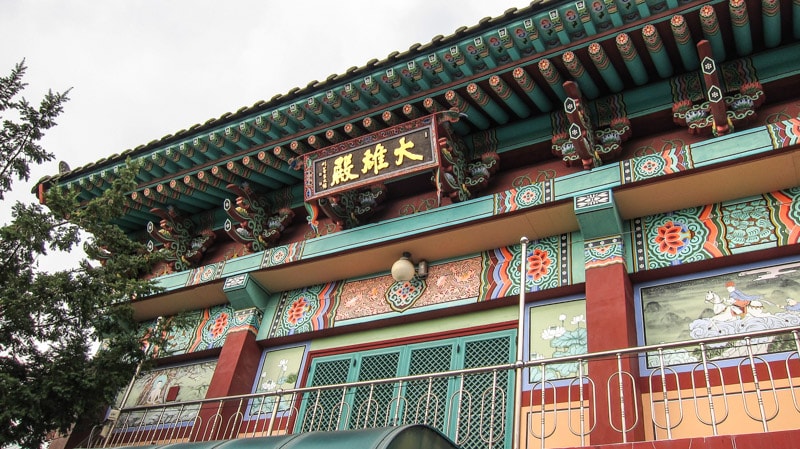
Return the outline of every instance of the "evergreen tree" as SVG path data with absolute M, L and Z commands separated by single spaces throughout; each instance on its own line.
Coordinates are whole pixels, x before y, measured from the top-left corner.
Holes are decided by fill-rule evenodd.
M 125 194 L 135 186 L 134 174 L 138 168 L 129 164 L 103 196 L 79 205 L 75 195 L 56 187 L 49 190 L 45 207 L 38 204 L 12 204 L 12 222 L 0 227 L 0 446 L 40 447 L 51 431 L 65 432 L 86 418 L 100 418 L 103 409 L 131 379 L 137 365 L 144 360 L 139 330 L 133 318 L 129 300 L 154 293 L 152 284 L 138 278 L 152 262 L 151 255 L 113 224 L 114 217 L 122 211 Z M 12 69 L 9 76 L 0 78 L 0 111 L 3 121 L 0 131 L 0 202 L 16 180 L 28 180 L 31 166 L 52 160 L 54 156 L 39 145 L 44 132 L 54 126 L 68 99 L 67 92 L 46 94 L 36 108 L 20 96 L 26 85 L 22 80 L 26 69 L 23 61 Z M 37 261 L 52 251 L 74 251 L 81 241 L 88 256 L 104 263 L 77 262 L 74 268 L 53 272 L 39 270 Z

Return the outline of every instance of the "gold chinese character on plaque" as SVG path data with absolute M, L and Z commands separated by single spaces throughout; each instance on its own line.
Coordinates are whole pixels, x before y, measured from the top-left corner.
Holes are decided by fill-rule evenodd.
M 389 167 L 389 163 L 385 161 L 387 150 L 382 144 L 377 144 L 374 151 L 368 149 L 364 154 L 362 161 L 363 168 L 361 169 L 362 173 L 366 173 L 373 169 L 375 175 L 378 175 L 381 170 Z
M 395 163 L 397 166 L 402 165 L 404 158 L 408 158 L 410 160 L 414 160 L 418 161 L 423 159 L 423 155 L 412 153 L 408 151 L 414 147 L 414 142 L 406 142 L 405 136 L 399 140 L 399 147 L 394 149 Z
M 352 161 L 352 154 L 346 154 L 335 159 L 334 162 L 333 171 L 331 181 L 331 186 L 337 185 L 343 183 L 359 178 L 359 175 L 352 172 L 354 168 Z

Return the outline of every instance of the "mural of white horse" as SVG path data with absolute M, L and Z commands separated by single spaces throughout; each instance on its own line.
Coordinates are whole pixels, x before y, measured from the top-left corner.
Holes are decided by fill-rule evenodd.
M 729 298 L 722 298 L 716 292 L 709 290 L 705 297 L 705 302 L 712 304 L 714 315 L 710 319 L 716 321 L 730 321 L 738 318 L 771 316 L 772 314 L 764 311 L 763 302 L 756 300 L 752 300 L 746 306 L 742 307 L 733 304 L 733 300 Z

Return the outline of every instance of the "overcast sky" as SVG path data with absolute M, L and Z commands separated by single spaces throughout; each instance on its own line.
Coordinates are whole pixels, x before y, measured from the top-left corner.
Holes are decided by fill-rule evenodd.
M 426 43 L 439 34 L 447 36 L 461 26 L 474 26 L 483 16 L 497 17 L 513 6 L 522 9 L 530 4 L 522 1 L 448 0 L 405 0 L 401 1 L 355 0 L 272 1 L 146 0 L 0 0 L 0 76 L 7 76 L 14 64 L 24 58 L 28 67 L 24 96 L 36 104 L 47 90 L 62 91 L 71 88 L 70 99 L 57 127 L 48 132 L 43 142 L 46 149 L 56 155 L 55 161 L 33 171 L 30 183 L 17 183 L 0 211 L 0 223 L 8 223 L 10 200 L 33 201 L 30 190 L 34 182 L 43 176 L 57 173 L 57 161 L 65 161 L 74 169 L 241 108 L 336 74 L 344 73 L 351 66 L 362 66 L 372 58 L 383 59 L 393 51 L 406 51 L 413 43 Z

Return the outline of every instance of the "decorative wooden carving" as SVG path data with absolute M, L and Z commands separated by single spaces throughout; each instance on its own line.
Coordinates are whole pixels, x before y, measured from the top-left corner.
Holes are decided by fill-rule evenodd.
M 672 104 L 673 121 L 680 126 L 686 126 L 690 134 L 721 136 L 734 131 L 735 127 L 755 117 L 756 111 L 763 103 L 765 99 L 763 88 L 760 83 L 754 76 L 748 60 L 740 60 L 729 63 L 720 69 L 712 56 L 710 45 L 706 40 L 699 42 L 697 46 L 701 62 L 701 69 L 705 91 L 698 93 L 692 91 L 691 87 L 700 84 L 698 74 L 691 74 L 678 81 L 673 81 L 673 85 L 683 88 L 676 89 L 680 97 Z
M 226 187 L 237 195 L 234 201 L 228 199 L 224 201 L 223 207 L 229 218 L 225 220 L 224 229 L 228 236 L 235 241 L 243 244 L 252 252 L 262 251 L 274 245 L 279 239 L 282 233 L 291 223 L 295 214 L 289 207 L 276 207 L 263 195 L 257 193 L 247 184 L 240 186 L 236 184 L 231 184 Z
M 188 217 L 179 214 L 173 207 L 169 206 L 166 210 L 158 208 L 154 208 L 150 211 L 162 218 L 157 227 L 152 221 L 147 223 L 147 233 L 155 240 L 162 243 L 163 247 L 159 250 L 163 252 L 165 260 L 173 270 L 180 271 L 199 266 L 205 253 L 215 243 L 216 235 L 209 229 L 196 230 L 194 222 Z M 149 251 L 156 251 L 156 245 L 154 241 L 150 240 L 147 245 Z
M 561 158 L 567 166 L 573 166 L 580 163 L 584 169 L 589 169 L 599 166 L 604 162 L 609 162 L 617 158 L 621 152 L 623 143 L 629 139 L 632 133 L 629 120 L 626 115 L 623 107 L 602 107 L 606 112 L 602 120 L 596 120 L 605 126 L 595 126 L 590 113 L 576 83 L 572 81 L 562 83 L 568 98 L 564 101 L 565 123 L 554 126 L 556 130 L 552 139 L 552 153 Z M 614 96 L 595 103 L 606 105 L 617 103 Z
M 318 201 L 319 208 L 338 226 L 344 229 L 349 229 L 366 223 L 369 218 L 380 209 L 381 205 L 386 198 L 387 190 L 385 185 L 381 183 L 377 183 L 365 188 L 347 191 L 321 198 Z
M 500 156 L 495 152 L 487 152 L 482 154 L 477 158 L 471 160 L 467 156 L 468 152 L 464 144 L 458 139 L 451 135 L 447 137 L 440 137 L 438 143 L 441 159 L 441 166 L 437 183 L 442 195 L 447 195 L 454 203 L 470 199 L 487 186 L 491 177 L 499 168 Z

